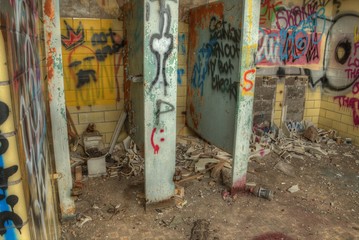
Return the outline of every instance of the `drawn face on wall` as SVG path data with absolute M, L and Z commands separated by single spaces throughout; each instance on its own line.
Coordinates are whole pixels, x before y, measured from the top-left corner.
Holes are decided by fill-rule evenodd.
M 338 17 L 334 24 L 331 27 L 326 43 L 324 66 L 326 81 L 323 83 L 325 92 L 335 92 L 349 90 L 359 78 L 359 16 L 353 15 L 346 15 Z
M 80 46 L 71 52 L 69 56 L 69 68 L 71 79 L 75 79 L 77 80 L 75 84 L 76 89 L 80 89 L 85 86 L 91 84 L 91 82 L 96 83 L 98 79 L 99 65 L 95 52 L 91 49 L 85 46 Z

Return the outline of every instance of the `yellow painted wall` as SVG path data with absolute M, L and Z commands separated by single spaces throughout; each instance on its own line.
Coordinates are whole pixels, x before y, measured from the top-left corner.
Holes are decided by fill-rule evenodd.
M 179 22 L 179 27 L 178 32 L 178 69 L 177 94 L 177 133 L 181 134 L 185 134 L 187 132 L 187 128 L 185 126 L 185 117 L 187 94 L 187 86 L 188 82 L 187 75 L 187 67 L 188 33 L 188 24 Z
M 359 118 L 358 116 L 359 86 L 357 82 L 349 90 L 349 94 L 343 94 L 339 92 L 331 96 L 323 94 L 321 101 L 321 106 L 319 120 L 319 127 L 326 129 L 333 129 L 337 131 L 339 136 L 345 138 L 351 138 L 355 145 L 359 145 Z M 351 52 L 351 68 L 359 72 L 359 67 L 354 64 L 355 59 L 359 59 L 359 54 L 358 50 L 355 50 L 355 44 L 359 45 L 359 18 L 356 18 L 352 34 L 348 39 L 354 46 Z M 333 17 L 337 14 L 354 13 L 359 14 L 359 1 L 348 0 L 346 1 L 341 1 L 341 5 L 336 5 L 333 9 Z M 348 66 L 349 59 L 343 66 Z M 347 36 L 348 32 L 344 32 Z M 341 37 L 340 35 L 336 37 Z
M 77 130 L 80 135 L 85 130 L 89 123 L 95 123 L 98 131 L 104 136 L 103 139 L 105 143 L 109 143 L 117 123 L 119 117 L 124 108 L 124 87 L 123 85 L 124 79 L 123 54 L 122 47 L 117 54 L 108 55 L 104 61 L 97 61 L 95 52 L 107 46 L 111 46 L 112 41 L 109 35 L 107 38 L 107 43 L 93 44 L 94 35 L 100 37 L 101 33 L 109 34 L 109 27 L 116 35 L 116 40 L 120 43 L 124 37 L 123 32 L 123 22 L 113 19 L 89 19 L 61 18 L 61 31 L 64 39 L 62 51 L 63 51 L 65 93 L 66 103 Z M 179 23 L 178 48 L 178 62 L 179 74 L 177 94 L 177 132 L 184 134 L 189 131 L 185 127 L 185 112 L 187 84 L 187 61 L 188 39 L 188 24 L 184 23 Z M 90 78 L 90 82 L 78 87 L 79 80 L 77 75 L 81 69 L 84 70 L 95 70 L 97 82 Z M 117 76 L 119 87 L 119 92 L 117 91 L 115 75 Z M 82 32 L 83 28 L 83 42 L 79 40 Z M 89 57 L 96 58 L 89 61 L 83 60 Z M 77 67 L 71 67 L 76 63 L 82 61 Z M 123 130 L 122 137 L 126 136 Z M 68 30 L 68 26 L 72 27 Z
M 95 123 L 97 129 L 103 136 L 104 143 L 109 143 L 117 123 L 119 117 L 124 108 L 124 92 L 123 81 L 124 77 L 123 58 L 124 51 L 123 44 L 123 22 L 115 19 L 99 19 L 77 18 L 61 18 L 62 45 L 66 104 L 79 134 L 84 132 L 89 123 Z M 81 70 L 86 71 L 91 71 L 93 75 L 89 74 L 89 82 L 84 82 L 78 77 Z M 116 50 L 107 50 L 119 48 Z
M 61 33 L 62 33 L 64 76 L 66 102 L 67 106 L 75 106 L 77 107 L 99 105 L 113 105 L 123 97 L 123 37 L 123 23 L 117 20 L 107 19 L 79 19 L 63 18 L 61 21 Z M 122 47 L 113 53 L 106 50 L 113 49 L 116 44 Z M 117 89 L 116 81 L 118 82 L 119 88 Z M 85 77 L 89 77 L 88 81 L 87 83 Z

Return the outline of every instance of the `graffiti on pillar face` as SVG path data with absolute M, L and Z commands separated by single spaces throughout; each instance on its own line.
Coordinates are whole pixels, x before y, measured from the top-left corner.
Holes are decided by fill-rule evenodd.
M 243 83 L 241 85 L 242 91 L 242 95 L 245 96 L 254 96 L 254 92 L 253 90 L 255 78 L 256 69 L 251 69 L 246 71 L 245 70 Z
M 164 125 L 161 121 L 161 115 L 169 113 L 175 111 L 175 107 L 171 103 L 158 99 L 156 103 L 155 120 L 155 126 L 152 131 L 151 138 L 151 144 L 154 151 L 154 154 L 158 154 L 160 149 L 160 143 L 165 141 L 165 138 L 163 137 L 164 131 L 164 129 L 162 128 L 158 130 L 159 126 L 163 126 Z M 156 141 L 157 142 L 159 143 L 157 145 Z
M 6 160 L 4 155 L 10 150 L 9 142 L 6 136 L 6 134 L 0 131 L 0 235 L 5 238 L 14 239 L 16 238 L 16 234 L 14 229 L 17 229 L 21 235 L 21 229 L 23 226 L 23 220 L 18 214 L 14 212 L 14 208 L 18 201 L 18 197 L 15 195 L 9 195 L 7 190 L 9 185 L 9 178 L 13 175 L 18 171 L 18 166 L 14 165 L 9 167 L 5 167 Z M 8 120 L 9 114 L 9 109 L 8 105 L 4 102 L 0 101 L 0 127 Z
M 0 167 L 0 182 L 1 186 L 0 197 L 0 235 L 4 237 L 9 238 L 15 239 L 15 234 L 13 230 L 14 228 L 18 230 L 21 235 L 21 229 L 23 226 L 23 221 L 19 215 L 14 212 L 14 207 L 18 202 L 19 198 L 15 195 L 8 195 L 7 191 L 8 185 L 8 179 L 18 171 L 18 166 L 15 165 L 7 168 Z M 0 159 L 2 159 L 1 155 Z
M 154 142 L 157 141 L 154 139 L 159 137 L 156 137 L 156 134 L 162 134 L 164 133 L 164 129 L 159 129 L 161 130 L 157 131 L 157 128 L 153 128 L 151 136 L 151 144 L 154 151 L 154 154 L 158 154 L 160 149 L 160 146 Z M 159 142 L 164 142 L 165 140 L 165 138 L 161 137 L 160 136 Z
M 22 139 L 22 149 L 26 159 L 25 163 L 27 168 L 29 186 L 31 194 L 30 201 L 32 210 L 30 214 L 36 229 L 44 229 L 41 231 L 36 231 L 36 235 L 38 239 L 44 239 L 48 238 L 50 233 L 46 231 L 47 224 L 50 224 L 44 220 L 55 218 L 54 210 L 48 195 L 52 188 L 48 172 L 50 168 L 49 164 L 50 160 L 50 155 L 48 145 L 46 126 L 46 116 L 44 96 L 42 94 L 42 80 L 41 73 L 36 70 L 39 63 L 37 56 L 37 52 L 34 44 L 29 37 L 26 37 L 24 47 L 25 51 L 24 58 L 25 69 L 27 70 L 17 90 L 19 98 L 19 104 L 20 128 Z
M 68 94 L 67 105 L 73 105 L 78 107 L 86 105 L 107 104 L 106 100 L 112 97 L 114 101 L 120 101 L 120 85 L 119 72 L 123 57 L 123 51 L 126 41 L 110 28 L 102 31 L 96 31 L 92 29 L 84 29 L 84 24 L 80 21 L 76 27 L 72 26 L 64 19 L 66 30 L 62 36 L 62 44 L 64 48 L 64 52 L 68 55 L 65 64 L 65 90 Z M 85 35 L 91 32 L 90 41 L 86 42 L 84 39 L 89 37 Z
M 156 57 L 157 63 L 156 71 L 156 75 L 150 86 L 150 91 L 157 84 L 163 85 L 164 89 L 164 95 L 167 96 L 167 89 L 168 83 L 166 75 L 166 66 L 167 60 L 173 49 L 173 36 L 170 32 L 171 22 L 171 11 L 169 5 L 166 4 L 166 0 L 159 0 L 160 4 L 160 10 L 159 15 L 160 13 L 159 28 L 159 33 L 153 34 L 150 40 L 150 48 L 152 52 Z M 157 0 L 150 0 L 155 1 Z
M 15 124 L 18 134 L 12 136 L 17 142 L 16 151 L 20 152 L 20 161 L 25 163 L 29 194 L 29 219 L 20 219 L 11 212 L 19 209 L 17 205 L 24 201 L 20 197 L 6 194 L 1 196 L 3 202 L 8 205 L 8 210 L 3 210 L 13 219 L 11 224 L 17 228 L 7 228 L 5 236 L 12 232 L 18 234 L 5 239 L 15 239 L 19 237 L 18 233 L 24 228 L 23 224 L 28 223 L 34 239 L 43 239 L 58 238 L 57 227 L 57 219 L 50 176 L 50 166 L 51 156 L 48 149 L 49 143 L 46 122 L 46 113 L 45 88 L 46 73 L 41 66 L 45 43 L 43 38 L 38 31 L 44 28 L 41 17 L 42 5 L 40 1 L 33 1 L 17 0 L 15 1 L 2 1 L 0 12 L 3 19 L 7 19 L 3 32 L 7 40 L 6 48 L 9 79 L 12 83 L 13 103 L 12 110 L 17 117 Z M 0 169 L 2 176 L 1 181 L 10 184 L 9 179 L 20 171 L 17 166 L 4 164 Z M 0 219 L 2 234 L 4 229 L 2 224 L 8 227 L 11 223 L 3 214 Z M 21 239 L 26 239 L 30 236 L 20 236 Z M 11 144 L 8 151 L 13 150 Z M 3 159 L 6 163 L 7 159 Z

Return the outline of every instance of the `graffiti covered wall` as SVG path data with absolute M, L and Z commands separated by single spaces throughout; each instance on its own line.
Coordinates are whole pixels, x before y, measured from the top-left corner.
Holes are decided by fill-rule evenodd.
M 357 130 L 359 123 L 356 102 L 358 90 L 359 66 L 359 54 L 358 31 L 359 21 L 358 2 L 351 0 L 307 0 L 303 1 L 289 0 L 261 0 L 261 10 L 258 53 L 256 58 L 258 69 L 258 75 L 283 79 L 289 77 L 307 78 L 309 87 L 305 93 L 306 97 L 304 117 L 325 128 L 332 128 L 338 130 L 340 134 L 359 140 Z M 283 114 L 276 102 L 276 116 L 278 121 L 278 115 Z M 278 81 L 278 88 L 286 89 L 283 82 Z M 282 105 L 283 101 L 277 101 Z
M 96 124 L 96 128 L 104 135 L 104 141 L 109 144 L 119 116 L 124 109 L 124 88 L 123 84 L 124 74 L 123 59 L 126 42 L 123 36 L 123 22 L 115 19 L 83 18 L 62 18 L 61 23 L 62 45 L 65 91 L 66 105 L 68 108 L 77 130 L 81 134 L 91 122 Z
M 6 101 L 7 106 L 2 105 L 1 113 L 5 113 L 10 109 L 14 119 L 16 132 L 15 136 L 11 135 L 9 128 L 1 126 L 1 130 L 7 139 L 2 138 L 1 149 L 5 154 L 1 154 L 1 172 L 2 186 L 10 186 L 2 188 L 1 201 L 1 219 L 0 234 L 5 239 L 29 239 L 29 234 L 25 227 L 29 223 L 32 239 L 53 239 L 58 237 L 57 211 L 53 196 L 53 184 L 50 179 L 52 159 L 50 152 L 47 128 L 46 95 L 46 72 L 42 66 L 45 66 L 43 34 L 42 21 L 42 1 L 32 1 L 16 0 L 14 1 L 2 1 L 0 23 L 5 43 L 8 78 L 10 84 L 13 107 Z M 29 189 L 25 205 L 23 197 L 12 190 L 16 184 L 16 180 L 22 180 L 26 183 L 25 187 Z M 1 125 L 6 124 L 10 115 L 1 115 Z M 19 165 L 13 165 L 17 157 L 16 146 L 18 144 L 19 154 Z M 27 205 L 29 209 L 29 215 L 27 219 L 20 211 L 26 211 Z M 1 92 L 1 99 L 8 97 L 7 92 Z M 4 226 L 16 226 L 17 229 L 4 229 Z M 4 72 L 0 72 L 1 77 L 4 77 Z M 1 52 L 2 57 L 5 52 Z
M 98 105 L 107 105 L 114 104 L 121 99 L 120 88 L 120 79 L 123 79 L 123 50 L 125 45 L 125 41 L 122 37 L 122 24 L 116 20 L 106 19 L 62 19 L 62 38 L 64 69 L 64 75 L 66 99 L 67 106 L 77 106 L 75 107 Z

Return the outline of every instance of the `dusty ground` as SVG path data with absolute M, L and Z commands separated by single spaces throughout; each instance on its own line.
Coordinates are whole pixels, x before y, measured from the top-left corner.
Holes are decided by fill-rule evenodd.
M 328 146 L 322 145 L 323 149 L 335 150 L 338 154 L 330 154 L 317 159 L 306 156 L 304 160 L 296 159 L 289 163 L 294 167 L 296 176 L 291 178 L 273 167 L 280 160 L 277 154 L 273 153 L 249 163 L 248 180 L 273 190 L 275 194 L 272 201 L 257 197 L 249 193 L 240 194 L 237 198 L 226 201 L 222 199 L 222 193 L 226 188 L 217 182 L 213 185 L 213 180 L 207 175 L 201 181 L 195 180 L 182 183 L 185 188 L 185 198 L 188 202 L 181 210 L 173 205 L 165 207 L 152 207 L 145 212 L 143 205 L 143 177 L 129 178 L 95 178 L 84 181 L 84 192 L 76 203 L 78 219 L 63 223 L 63 239 L 129 239 L 133 240 L 144 239 L 191 239 L 191 231 L 197 220 L 203 219 L 208 226 L 208 238 L 197 238 L 201 239 L 348 239 L 359 239 L 359 150 L 351 145 L 335 145 Z M 291 193 L 286 190 L 297 183 L 300 191 Z M 93 219 L 79 227 L 86 215 Z M 278 233 L 271 237 L 269 233 Z

